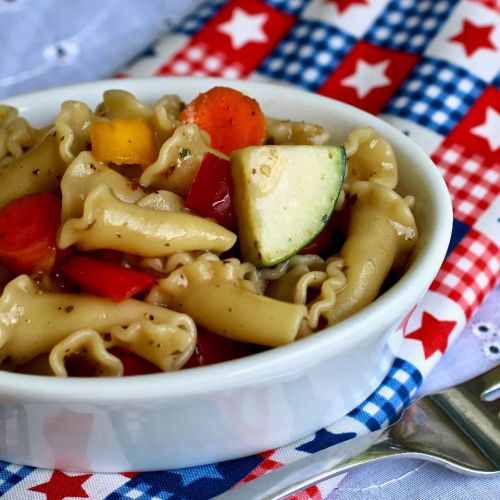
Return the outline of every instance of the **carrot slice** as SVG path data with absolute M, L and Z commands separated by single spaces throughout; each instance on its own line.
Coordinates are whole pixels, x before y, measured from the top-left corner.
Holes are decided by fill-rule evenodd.
M 185 123 L 195 123 L 209 134 L 214 148 L 226 154 L 230 154 L 233 150 L 253 145 L 261 145 L 264 141 L 266 132 L 265 119 L 258 103 L 253 99 L 232 88 L 222 87 L 215 87 L 201 94 L 185 107 L 180 116 L 181 121 Z

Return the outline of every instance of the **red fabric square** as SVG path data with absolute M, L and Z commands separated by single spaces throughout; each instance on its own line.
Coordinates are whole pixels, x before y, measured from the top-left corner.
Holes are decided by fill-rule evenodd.
M 416 54 L 406 53 L 375 46 L 360 40 L 353 49 L 326 81 L 320 89 L 319 93 L 353 105 L 375 114 L 379 112 L 405 79 L 421 57 Z
M 225 6 L 196 34 L 191 38 L 190 42 L 157 71 L 157 74 L 204 76 L 222 76 L 232 78 L 244 77 L 251 73 L 282 38 L 295 22 L 294 17 L 256 0 L 235 0 Z
M 465 151 L 468 155 L 477 154 L 482 156 L 485 164 L 499 168 L 500 158 L 500 91 L 493 87 L 488 87 L 467 114 L 458 124 L 445 141 L 445 144 L 461 144 Z

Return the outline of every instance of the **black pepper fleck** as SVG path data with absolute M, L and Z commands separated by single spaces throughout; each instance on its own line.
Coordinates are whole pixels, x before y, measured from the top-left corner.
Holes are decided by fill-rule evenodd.
M 187 148 L 182 148 L 179 153 L 179 157 L 183 159 L 190 155 L 191 155 L 191 151 Z

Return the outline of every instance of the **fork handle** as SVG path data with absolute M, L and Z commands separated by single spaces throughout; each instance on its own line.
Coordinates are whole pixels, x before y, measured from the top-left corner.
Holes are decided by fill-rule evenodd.
M 342 474 L 367 463 L 400 455 L 408 455 L 412 453 L 395 446 L 385 430 L 365 435 L 336 445 L 300 459 L 277 470 L 253 480 L 216 497 L 212 500 L 253 500 L 257 498 L 261 500 L 277 500 L 288 496 L 309 486 L 338 475 Z

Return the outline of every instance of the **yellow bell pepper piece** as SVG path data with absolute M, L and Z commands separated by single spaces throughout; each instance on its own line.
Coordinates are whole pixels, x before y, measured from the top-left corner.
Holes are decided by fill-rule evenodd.
M 122 118 L 110 120 L 96 121 L 91 122 L 90 133 L 93 154 L 100 161 L 105 163 L 124 164 L 137 164 L 143 167 L 147 167 L 156 160 L 158 153 L 158 148 L 155 135 L 155 131 L 149 121 L 141 118 Z

